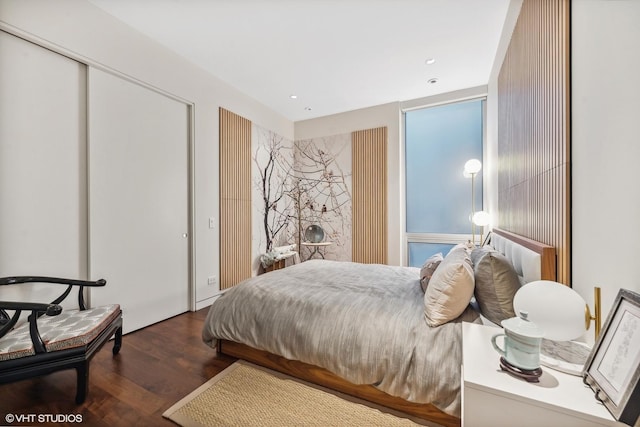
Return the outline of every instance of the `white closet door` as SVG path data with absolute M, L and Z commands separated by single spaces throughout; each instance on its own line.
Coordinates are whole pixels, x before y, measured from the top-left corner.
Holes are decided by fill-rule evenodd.
M 0 30 L 0 276 L 27 275 L 61 276 L 84 279 L 87 275 L 86 156 L 86 69 L 84 65 Z M 65 289 L 54 285 L 24 285 L 0 288 L 0 299 L 15 300 L 51 301 Z M 64 301 L 64 307 L 77 307 L 75 296 Z
M 124 315 L 124 331 L 129 332 L 189 310 L 189 212 L 188 163 L 189 110 L 187 105 L 156 92 L 107 73 L 89 68 L 89 224 L 90 272 L 92 279 L 105 278 L 108 282 L 106 288 L 94 289 L 91 294 L 92 305 L 118 303 L 122 306 Z

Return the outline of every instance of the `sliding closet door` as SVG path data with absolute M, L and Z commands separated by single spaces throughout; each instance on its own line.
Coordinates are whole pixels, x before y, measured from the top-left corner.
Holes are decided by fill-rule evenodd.
M 0 30 L 0 276 L 25 275 L 41 275 L 86 278 L 87 271 L 86 170 L 85 166 L 86 148 L 86 69 L 84 65 Z M 54 300 L 61 290 L 50 285 L 26 285 L 0 289 L 0 299 Z M 70 299 L 64 303 L 65 307 L 77 307 L 77 300 Z
M 94 279 L 104 277 L 108 283 L 106 288 L 92 291 L 91 304 L 119 303 L 123 308 L 125 333 L 189 310 L 189 189 L 188 185 L 189 155 L 189 107 L 185 104 L 121 78 L 90 68 L 89 73 L 89 172 L 90 275 Z

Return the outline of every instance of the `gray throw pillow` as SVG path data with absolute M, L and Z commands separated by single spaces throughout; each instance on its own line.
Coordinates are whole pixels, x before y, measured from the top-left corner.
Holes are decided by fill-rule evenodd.
M 514 268 L 505 256 L 493 249 L 487 247 L 474 249 L 470 258 L 474 261 L 475 286 L 474 294 L 482 314 L 489 320 L 497 324 L 503 320 L 515 316 L 513 305 L 513 299 L 520 286 L 519 278 Z
M 439 266 L 443 259 L 442 253 L 437 253 L 428 258 L 422 266 L 420 272 L 420 281 L 423 292 L 425 292 L 427 288 L 430 279 L 438 266 Z

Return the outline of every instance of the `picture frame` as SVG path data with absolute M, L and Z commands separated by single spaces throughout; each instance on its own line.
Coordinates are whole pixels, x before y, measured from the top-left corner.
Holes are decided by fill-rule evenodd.
M 583 375 L 583 381 L 594 391 L 596 399 L 603 403 L 616 420 L 631 425 L 635 424 L 640 414 L 640 294 L 624 289 L 620 289 L 599 337 L 590 354 L 584 366 Z

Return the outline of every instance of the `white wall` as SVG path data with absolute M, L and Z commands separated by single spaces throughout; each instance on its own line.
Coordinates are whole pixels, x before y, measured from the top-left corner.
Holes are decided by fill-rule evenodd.
M 640 270 L 638 266 L 640 258 L 640 194 L 637 163 L 640 158 L 640 140 L 638 126 L 640 115 L 640 81 L 637 76 L 640 65 L 640 1 L 574 0 L 571 5 L 572 37 L 571 51 L 572 179 L 572 264 L 573 286 L 589 303 L 593 301 L 593 286 L 602 286 L 602 314 L 607 315 L 620 287 L 640 292 Z
M 164 48 L 87 2 L 74 0 L 58 0 L 54 2 L 46 0 L 1 0 L 0 5 L 0 29 L 19 35 L 67 55 L 77 60 L 118 72 L 174 95 L 194 104 L 195 117 L 194 124 L 195 163 L 194 168 L 195 270 L 196 300 L 203 301 L 217 293 L 217 287 L 207 287 L 207 276 L 219 276 L 219 229 L 208 229 L 208 217 L 218 218 L 218 107 L 221 106 L 285 137 L 293 139 L 293 123 Z

